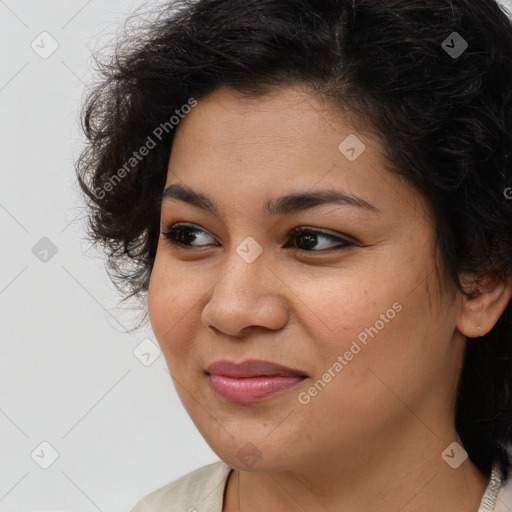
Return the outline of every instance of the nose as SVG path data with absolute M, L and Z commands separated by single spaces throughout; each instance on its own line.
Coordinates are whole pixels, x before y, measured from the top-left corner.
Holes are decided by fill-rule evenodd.
M 281 329 L 288 322 L 288 309 L 286 303 L 286 285 L 282 282 L 274 269 L 269 267 L 263 253 L 255 260 L 249 263 L 240 257 L 234 249 L 228 269 L 220 278 L 213 287 L 210 297 L 202 312 L 201 319 L 204 325 L 229 336 L 242 337 L 249 327 L 258 327 L 273 330 Z

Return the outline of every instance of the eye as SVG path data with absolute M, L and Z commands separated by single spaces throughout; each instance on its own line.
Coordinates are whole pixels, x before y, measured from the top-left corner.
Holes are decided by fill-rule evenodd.
M 166 228 L 167 230 L 161 233 L 167 241 L 168 240 L 172 245 L 186 247 L 193 242 L 204 240 L 204 239 L 209 236 L 204 230 L 196 228 L 184 223 L 176 223 Z M 203 245 L 199 244 L 199 248 Z M 204 233 L 207 235 L 205 238 Z
M 343 238 L 316 229 L 304 227 L 300 227 L 293 229 L 290 233 L 290 237 L 291 239 L 295 238 L 296 240 L 301 241 L 298 245 L 297 249 L 312 252 L 319 252 L 331 250 L 343 250 L 356 245 L 355 243 Z M 330 241 L 328 240 L 337 242 L 337 244 L 330 247 L 326 247 L 326 241 Z M 312 251 L 310 249 L 318 244 L 322 247 L 319 249 Z M 318 240 L 324 240 L 324 242 L 319 244 Z
M 330 250 L 344 250 L 351 246 L 356 246 L 355 243 L 343 238 L 316 229 L 304 227 L 299 227 L 292 230 L 289 236 L 289 240 L 300 241 L 292 248 L 309 252 L 320 252 Z M 214 239 L 203 230 L 184 223 L 175 223 L 166 228 L 168 229 L 162 232 L 162 236 L 170 243 L 174 246 L 184 249 L 192 249 L 202 247 L 209 244 L 200 244 L 209 238 Z M 328 247 L 325 241 L 337 242 L 334 246 Z M 320 249 L 311 250 L 316 244 L 320 244 Z M 321 243 L 317 240 L 322 240 L 325 242 Z

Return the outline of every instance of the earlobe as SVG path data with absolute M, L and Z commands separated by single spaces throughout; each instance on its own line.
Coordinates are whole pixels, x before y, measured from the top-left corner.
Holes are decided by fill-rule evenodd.
M 487 276 L 478 283 L 469 297 L 464 297 L 462 307 L 457 322 L 456 327 L 464 336 L 473 338 L 482 336 L 488 333 L 494 326 L 509 303 L 512 295 L 512 284 L 510 280 L 504 282 L 493 276 Z

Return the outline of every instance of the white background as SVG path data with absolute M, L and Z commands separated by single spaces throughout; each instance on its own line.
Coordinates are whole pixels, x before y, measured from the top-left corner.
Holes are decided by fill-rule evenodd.
M 136 313 L 118 307 L 119 298 L 106 273 L 102 258 L 83 238 L 85 210 L 76 186 L 73 162 L 78 155 L 82 138 L 77 119 L 85 84 L 91 83 L 90 51 L 111 39 L 124 20 L 142 1 L 8 0 L 0 3 L 1 70 L 0 75 L 0 163 L 1 167 L 0 210 L 0 311 L 2 326 L 0 345 L 0 508 L 1 512 L 38 510 L 79 512 L 102 511 L 128 511 L 142 496 L 187 472 L 218 459 L 199 434 L 178 400 L 162 355 L 146 368 L 132 353 L 136 346 L 147 337 L 155 341 L 148 324 L 146 331 L 127 334 L 123 331 L 136 325 Z M 30 456 L 43 440 L 51 444 L 60 455 L 48 469 L 42 469 Z M 39 34 L 45 30 L 58 42 L 59 48 L 45 60 L 31 49 L 33 39 L 41 45 Z M 44 264 L 32 252 L 32 248 L 42 237 L 48 237 L 59 251 Z M 52 453 L 44 447 L 36 451 L 35 459 L 44 462 Z
M 199 434 L 178 400 L 162 355 L 147 367 L 134 356 L 133 351 L 145 338 L 155 341 L 149 329 L 129 334 L 124 332 L 137 320 L 132 310 L 117 307 L 119 298 L 109 280 L 101 258 L 83 239 L 85 210 L 78 194 L 73 164 L 80 150 L 81 136 L 77 122 L 84 87 L 91 78 L 91 50 L 113 37 L 125 18 L 138 6 L 155 4 L 137 0 L 0 0 L 0 162 L 1 174 L 0 203 L 0 312 L 3 330 L 0 342 L 0 512 L 20 511 L 115 512 L 128 511 L 142 496 L 187 472 L 218 459 Z M 44 263 L 31 250 L 42 237 L 50 238 L 58 252 Z M 32 40 L 49 50 L 51 41 L 40 43 L 44 30 L 58 43 L 57 51 L 44 60 L 31 47 Z M 39 443 L 46 441 L 60 455 L 47 470 L 37 465 L 51 462 L 51 449 Z

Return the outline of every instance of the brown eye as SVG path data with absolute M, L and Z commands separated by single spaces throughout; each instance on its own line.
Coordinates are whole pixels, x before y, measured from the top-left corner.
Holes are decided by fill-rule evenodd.
M 298 242 L 295 247 L 300 250 L 304 250 L 310 252 L 320 252 L 326 250 L 342 250 L 355 245 L 354 243 L 343 238 L 314 229 L 300 227 L 302 228 L 295 228 L 290 234 L 290 239 L 295 238 Z M 326 247 L 325 246 L 330 244 L 324 241 L 338 242 L 334 246 Z M 318 245 L 324 246 L 316 250 L 311 249 Z
M 203 230 L 189 225 L 187 224 L 177 223 L 166 228 L 168 230 L 162 232 L 162 236 L 173 245 L 188 247 L 201 247 L 205 244 L 195 244 L 194 242 L 203 240 L 207 237 L 214 239 Z M 206 234 L 206 237 L 203 235 Z

